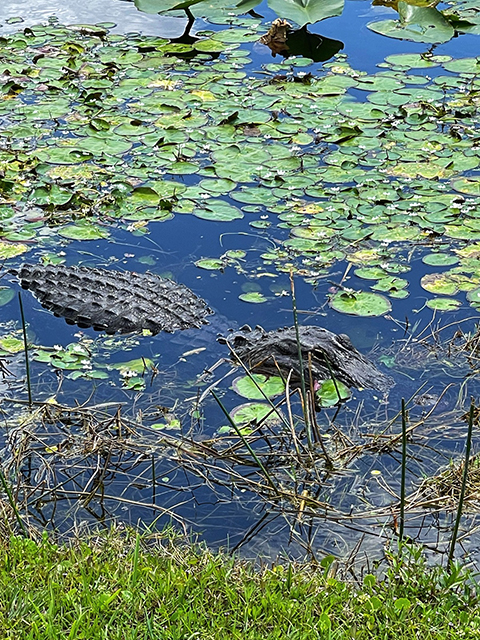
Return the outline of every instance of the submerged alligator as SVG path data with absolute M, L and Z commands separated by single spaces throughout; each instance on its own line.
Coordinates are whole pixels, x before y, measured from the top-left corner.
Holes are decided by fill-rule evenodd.
M 147 330 L 154 334 L 164 331 L 170 332 L 192 328 L 198 328 L 207 323 L 206 317 L 213 313 L 205 301 L 198 297 L 186 286 L 150 273 L 141 273 L 74 266 L 54 265 L 36 265 L 22 264 L 19 269 L 10 271 L 19 279 L 22 288 L 30 290 L 43 306 L 58 316 L 63 317 L 70 324 L 75 324 L 82 328 L 92 327 L 96 330 L 110 334 L 119 333 L 123 334 Z
M 108 334 L 137 332 L 146 329 L 153 334 L 200 327 L 208 323 L 207 316 L 213 313 L 205 301 L 197 296 L 186 286 L 150 273 L 141 274 L 133 272 L 74 266 L 25 264 L 11 271 L 19 280 L 22 287 L 31 291 L 44 307 L 67 321 L 82 328 L 92 327 Z M 304 371 L 307 381 L 310 372 L 316 382 L 333 376 L 348 386 L 386 391 L 394 384 L 392 379 L 377 369 L 373 363 L 355 349 L 348 336 L 335 334 L 317 326 L 298 327 Z M 292 383 L 296 384 L 301 376 L 295 328 L 285 328 L 267 332 L 261 326 L 255 329 L 245 326 L 218 340 L 230 348 L 234 362 L 240 360 L 254 371 L 273 374 L 293 372 Z

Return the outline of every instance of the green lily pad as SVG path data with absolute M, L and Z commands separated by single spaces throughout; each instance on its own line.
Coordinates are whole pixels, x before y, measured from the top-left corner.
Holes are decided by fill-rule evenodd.
M 78 222 L 78 223 L 62 227 L 57 233 L 61 236 L 73 240 L 95 240 L 107 238 L 109 234 L 107 230 L 91 223 Z
M 3 260 L 15 257 L 29 251 L 31 247 L 20 243 L 12 244 L 5 242 L 0 241 L 0 259 L 4 259 Z
M 457 310 L 461 305 L 461 301 L 449 298 L 433 298 L 435 299 L 428 300 L 426 304 L 430 309 L 441 311 L 452 311 Z
M 387 276 L 387 272 L 383 268 L 379 267 L 362 267 L 361 268 L 357 268 L 354 272 L 356 276 L 361 278 L 366 279 L 376 280 Z
M 226 265 L 224 260 L 216 258 L 204 258 L 199 260 L 194 263 L 197 267 L 208 270 L 218 270 L 223 271 Z
M 232 388 L 237 394 L 250 400 L 264 399 L 265 397 L 270 398 L 282 394 L 285 390 L 285 385 L 282 379 L 278 376 L 273 376 L 267 377 L 261 374 L 252 374 L 249 376 L 242 376 L 235 379 L 232 383 Z
M 8 335 L 0 338 L 0 349 L 8 353 L 12 354 L 22 352 L 24 349 L 24 340 L 16 338 Z
M 238 296 L 240 300 L 250 303 L 262 303 L 267 301 L 267 299 L 263 294 L 259 292 L 253 291 L 254 292 L 249 292 L 241 294 Z
M 203 208 L 198 208 L 194 209 L 193 214 L 197 217 L 206 220 L 222 222 L 229 222 L 238 219 L 242 219 L 244 215 L 241 210 L 223 201 L 217 200 L 208 200 L 203 204 Z
M 452 186 L 456 191 L 470 195 L 479 196 L 480 194 L 480 177 L 478 178 L 463 177 L 453 180 L 452 181 Z
M 252 422 L 254 423 L 261 422 L 268 416 L 268 420 L 278 421 L 278 416 L 269 404 L 263 403 L 255 403 L 246 403 L 238 406 L 231 411 L 230 415 L 237 425 L 244 425 Z
M 381 316 L 391 311 L 392 307 L 390 301 L 385 297 L 379 294 L 360 291 L 345 290 L 338 292 L 330 297 L 329 302 L 330 307 L 341 313 L 353 315 L 369 317 L 376 316 Z
M 421 260 L 426 264 L 432 266 L 450 266 L 458 263 L 458 258 L 451 254 L 442 253 L 433 253 L 425 255 Z
M 417 6 L 400 1 L 396 4 L 400 20 L 387 20 L 369 23 L 367 27 L 375 32 L 389 37 L 428 43 L 442 43 L 447 42 L 453 37 L 455 33 L 454 29 L 439 10 L 433 7 Z
M 427 274 L 421 278 L 420 284 L 423 288 L 431 293 L 443 295 L 453 295 L 459 292 L 458 283 L 452 278 L 448 272 L 443 274 Z
M 147 358 L 138 358 L 126 362 L 118 363 L 111 365 L 112 368 L 125 372 L 130 372 L 139 374 L 143 374 L 154 369 L 154 365 L 153 361 Z
M 473 304 L 477 305 L 480 304 L 480 288 L 476 288 L 476 289 L 470 291 L 466 293 L 467 300 Z
M 343 401 L 350 399 L 351 393 L 350 389 L 340 381 L 331 379 L 327 379 L 322 383 L 320 388 L 316 393 L 317 400 L 322 408 L 326 408 L 334 406 Z

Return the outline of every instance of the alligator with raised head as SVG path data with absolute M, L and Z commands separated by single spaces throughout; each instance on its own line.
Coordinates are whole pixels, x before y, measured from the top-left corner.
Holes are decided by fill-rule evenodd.
M 308 381 L 311 375 L 315 382 L 322 381 L 334 377 L 350 387 L 375 389 L 386 393 L 394 384 L 393 379 L 383 373 L 354 347 L 348 336 L 344 334 L 337 335 L 323 328 L 315 326 L 298 326 L 301 349 L 304 379 Z M 234 361 L 242 361 L 251 371 L 271 375 L 292 371 L 292 385 L 298 385 L 301 375 L 296 331 L 294 327 L 288 327 L 266 332 L 260 325 L 253 329 L 246 325 L 239 330 L 218 339 L 229 347 Z
M 213 313 L 205 301 L 198 297 L 186 286 L 153 274 L 63 265 L 24 265 L 10 271 L 18 277 L 22 287 L 31 291 L 43 306 L 68 322 L 84 328 L 91 327 L 109 334 L 137 332 L 146 329 L 155 335 L 161 331 L 172 332 L 208 324 L 207 316 Z M 301 326 L 299 332 L 304 371 L 307 381 L 310 372 L 316 382 L 333 376 L 349 386 L 387 391 L 393 384 L 393 379 L 382 373 L 367 358 L 357 351 L 347 335 L 338 335 L 317 326 Z M 267 332 L 261 327 L 252 328 L 246 326 L 218 340 L 229 346 L 234 362 L 240 360 L 252 370 L 272 374 L 293 372 L 292 380 L 294 384 L 300 379 L 301 371 L 298 354 L 297 336 L 294 328 L 285 328 Z

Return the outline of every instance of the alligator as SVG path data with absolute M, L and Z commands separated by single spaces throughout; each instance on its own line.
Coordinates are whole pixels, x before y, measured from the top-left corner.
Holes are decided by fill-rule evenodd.
M 23 264 L 17 269 L 10 270 L 19 280 L 22 287 L 31 291 L 44 308 L 65 319 L 67 323 L 77 325 L 82 328 L 90 328 L 110 334 L 119 333 L 123 334 L 148 330 L 153 334 L 200 327 L 208 323 L 207 316 L 213 313 L 205 301 L 198 297 L 186 286 L 151 273 L 143 273 L 76 266 Z
M 309 383 L 311 377 L 315 383 L 334 377 L 349 387 L 366 388 L 387 392 L 394 384 L 393 379 L 376 368 L 374 364 L 359 352 L 355 348 L 347 335 L 343 334 L 338 335 L 320 327 L 307 325 L 298 327 L 299 339 L 301 349 L 304 379 Z M 285 375 L 292 371 L 291 381 L 292 387 L 299 385 L 302 371 L 299 360 L 297 336 L 295 327 L 287 327 L 267 332 L 260 325 L 253 329 L 246 325 L 226 336 L 219 337 L 219 341 L 229 347 L 233 361 L 243 363 L 250 371 L 272 375 Z
M 207 316 L 213 313 L 205 301 L 198 297 L 186 286 L 150 273 L 143 273 L 76 266 L 23 264 L 17 269 L 10 270 L 19 280 L 22 287 L 31 291 L 44 307 L 67 321 L 82 328 L 90 327 L 108 334 L 137 332 L 147 329 L 153 334 L 200 327 L 208 323 Z M 335 334 L 318 326 L 300 326 L 299 333 L 305 379 L 311 375 L 316 382 L 335 377 L 346 385 L 387 391 L 393 384 L 393 379 L 382 373 L 365 357 L 355 349 L 348 336 Z M 291 383 L 296 385 L 301 377 L 296 330 L 290 327 L 268 332 L 258 326 L 253 330 L 247 324 L 239 330 L 232 332 L 226 337 L 219 337 L 219 341 L 229 346 L 234 362 L 241 361 L 253 371 L 262 373 L 287 375 L 292 370 Z

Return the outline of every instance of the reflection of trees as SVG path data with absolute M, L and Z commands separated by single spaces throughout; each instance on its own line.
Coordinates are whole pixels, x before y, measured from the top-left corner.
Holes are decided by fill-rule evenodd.
M 316 62 L 322 62 L 331 58 L 343 48 L 344 44 L 340 41 L 320 36 L 309 32 L 306 26 L 296 30 L 291 29 L 291 25 L 285 20 L 278 19 L 273 22 L 269 31 L 260 40 L 261 43 L 269 47 L 274 57 L 278 54 L 286 58 L 293 56 L 302 56 L 310 58 Z

